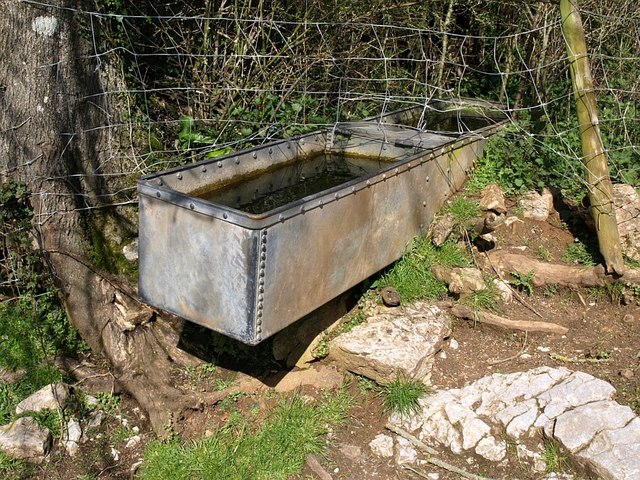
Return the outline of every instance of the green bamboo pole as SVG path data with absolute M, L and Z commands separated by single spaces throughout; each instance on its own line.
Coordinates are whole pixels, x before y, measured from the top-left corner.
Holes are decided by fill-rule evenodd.
M 562 27 L 567 49 L 567 54 L 577 106 L 577 111 L 582 145 L 583 159 L 591 211 L 597 231 L 599 246 L 608 273 L 622 275 L 624 271 L 624 265 L 617 222 L 613 202 L 613 192 L 606 155 L 601 139 L 596 102 L 582 21 L 578 8 L 577 0 L 560 0 L 560 8 L 562 19 Z

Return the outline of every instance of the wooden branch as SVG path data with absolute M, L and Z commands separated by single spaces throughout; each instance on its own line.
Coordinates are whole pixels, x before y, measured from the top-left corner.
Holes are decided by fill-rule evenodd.
M 603 266 L 599 265 L 595 267 L 572 266 L 542 262 L 524 255 L 501 250 L 488 251 L 487 257 L 491 264 L 500 275 L 508 278 L 514 272 L 527 276 L 531 271 L 535 272 L 532 281 L 534 286 L 539 287 L 547 284 L 551 284 L 572 287 L 582 286 L 587 287 L 604 286 L 607 281 L 606 273 Z
M 496 326 L 503 328 L 510 329 L 520 330 L 528 332 L 535 332 L 559 334 L 567 334 L 568 328 L 562 326 L 554 323 L 538 321 L 512 320 L 497 315 L 482 311 L 476 311 L 464 305 L 456 304 L 451 309 L 451 313 L 456 317 Z
M 427 457 L 427 462 L 457 474 L 464 478 L 471 480 L 492 480 L 487 477 L 476 475 L 468 472 L 437 458 L 431 457 Z M 436 455 L 438 452 L 419 440 L 419 439 L 402 429 L 387 422 L 386 428 L 392 432 L 404 438 L 418 448 L 430 455 Z
M 594 287 L 601 286 L 614 281 L 620 281 L 628 283 L 640 284 L 640 269 L 626 269 L 623 275 L 614 277 L 606 274 L 605 268 L 600 264 L 593 267 L 575 266 L 556 264 L 539 261 L 521 254 L 500 250 L 494 250 L 486 253 L 486 258 L 499 276 L 508 278 L 513 271 L 526 276 L 531 271 L 535 272 L 532 282 L 534 286 L 538 287 L 550 284 L 571 287 Z

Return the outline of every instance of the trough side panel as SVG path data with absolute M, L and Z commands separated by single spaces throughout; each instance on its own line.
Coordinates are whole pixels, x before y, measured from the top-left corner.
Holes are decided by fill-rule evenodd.
M 269 228 L 262 320 L 262 336 L 267 338 L 328 301 L 392 263 L 400 257 L 415 236 L 425 232 L 433 218 L 453 192 L 460 188 L 464 182 L 466 174 L 482 147 L 473 143 L 449 151 L 445 149 L 431 161 L 420 164 L 414 161 L 412 168 L 337 200 L 288 219 Z
M 139 296 L 147 303 L 214 330 L 248 343 L 253 341 L 253 316 L 255 288 L 255 266 L 256 238 L 252 231 L 145 195 L 140 195 L 139 278 Z

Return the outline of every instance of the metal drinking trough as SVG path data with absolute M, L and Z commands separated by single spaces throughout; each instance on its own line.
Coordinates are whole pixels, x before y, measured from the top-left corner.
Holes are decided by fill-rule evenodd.
M 490 109 L 432 101 L 426 108 L 407 109 L 367 121 L 336 124 L 333 128 L 266 144 L 251 149 L 146 176 L 139 180 L 139 295 L 145 302 L 248 344 L 257 344 L 398 259 L 414 237 L 424 232 L 447 198 L 463 184 L 468 170 L 482 153 L 487 137 L 497 131 L 507 120 Z

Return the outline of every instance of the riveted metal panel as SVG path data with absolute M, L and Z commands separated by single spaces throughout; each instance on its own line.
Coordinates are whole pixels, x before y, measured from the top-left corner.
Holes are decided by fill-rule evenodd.
M 140 243 L 139 278 L 140 296 L 146 302 L 249 344 L 255 344 L 274 334 L 399 258 L 413 237 L 425 231 L 434 215 L 450 195 L 462 186 L 469 168 L 481 153 L 487 138 L 503 125 L 502 119 L 481 122 L 476 129 L 456 132 L 430 131 L 417 125 L 424 120 L 421 109 L 408 109 L 369 121 L 340 124 L 324 132 L 316 132 L 199 163 L 150 175 L 140 180 Z M 243 185 L 246 193 L 237 193 L 238 198 L 260 188 L 258 180 L 278 168 L 293 165 L 321 152 L 379 158 L 379 168 L 354 179 L 305 197 L 296 199 L 266 212 L 248 213 L 231 202 L 236 192 L 223 192 L 215 197 L 220 202 L 203 199 L 201 193 Z M 439 102 L 436 108 L 445 109 Z

